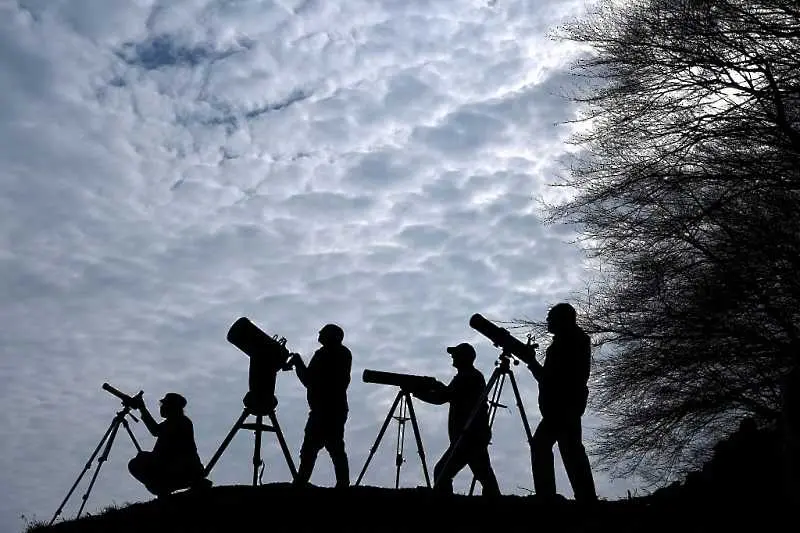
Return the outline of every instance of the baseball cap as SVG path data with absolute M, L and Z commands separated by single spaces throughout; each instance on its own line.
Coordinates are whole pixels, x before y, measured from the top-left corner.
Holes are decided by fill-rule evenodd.
M 473 361 L 476 357 L 476 353 L 472 345 L 468 343 L 461 343 L 455 346 L 447 347 L 446 351 L 450 354 L 454 356 L 463 356 L 468 357 Z

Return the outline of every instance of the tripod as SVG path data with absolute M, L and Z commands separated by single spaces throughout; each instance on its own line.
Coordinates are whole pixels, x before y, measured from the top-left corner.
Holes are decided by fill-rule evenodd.
M 263 461 L 260 456 L 262 436 L 262 432 L 275 432 L 293 479 L 298 475 L 283 434 L 280 427 L 275 413 L 276 401 L 269 405 L 257 405 L 246 395 L 243 401 L 245 406 L 241 414 L 204 470 L 204 477 L 208 476 L 212 469 L 234 437 L 237 431 L 241 429 L 254 431 L 255 440 L 254 444 L 252 485 L 257 486 L 260 477 L 258 473 L 259 467 L 263 467 Z M 246 419 L 252 415 L 256 417 L 255 423 L 245 423 Z M 272 425 L 263 424 L 263 416 L 269 417 Z
M 359 485 L 365 473 L 367 468 L 375 453 L 391 419 L 395 418 L 398 422 L 398 427 L 396 445 L 396 468 L 395 489 L 399 488 L 400 467 L 404 461 L 403 455 L 405 432 L 405 421 L 411 420 L 418 452 L 420 457 L 427 488 L 431 487 L 422 441 L 413 405 L 409 391 L 400 388 L 386 417 L 355 484 L 355 487 Z M 399 416 L 392 416 L 399 405 Z M 406 418 L 406 408 L 409 412 Z
M 123 404 L 123 409 L 116 413 L 109 427 L 106 431 L 85 465 L 82 471 L 59 506 L 48 525 L 52 525 L 61 512 L 70 497 L 82 478 L 89 469 L 95 458 L 105 443 L 105 447 L 98 459 L 97 467 L 92 477 L 88 487 L 82 498 L 82 503 L 75 518 L 78 519 L 82 512 L 97 478 L 101 467 L 108 457 L 114 440 L 118 432 L 120 424 L 124 427 L 131 439 L 138 452 L 142 450 L 129 426 L 125 417 L 129 416 L 138 423 L 138 419 L 130 413 L 131 407 Z
M 491 429 L 498 407 L 508 408 L 499 403 L 506 377 L 510 380 L 517 405 L 526 435 L 527 441 L 533 458 L 532 432 L 526 415 L 517 383 L 510 365 L 512 358 L 511 353 L 503 350 L 495 364 L 496 366 L 478 402 L 472 412 L 464 428 L 455 443 L 449 450 L 441 471 L 445 472 L 447 466 L 451 460 L 456 450 L 461 443 L 467 430 L 477 415 L 482 405 L 491 394 L 489 413 L 489 425 Z M 472 496 L 475 487 L 476 479 L 473 475 L 469 493 Z M 434 481 L 434 487 L 438 486 L 439 478 Z M 513 364 L 517 365 L 519 361 L 515 360 Z

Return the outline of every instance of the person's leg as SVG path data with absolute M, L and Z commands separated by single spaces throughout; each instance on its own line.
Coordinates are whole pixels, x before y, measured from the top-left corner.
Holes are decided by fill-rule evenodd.
M 147 490 L 153 494 L 157 495 L 161 492 L 161 487 L 158 470 L 159 466 L 155 456 L 150 452 L 144 451 L 138 453 L 134 458 L 129 461 L 128 466 L 129 471 L 132 476 L 144 485 Z
M 449 457 L 451 451 L 454 444 L 453 442 L 434 467 L 434 489 L 443 493 L 453 494 L 453 487 L 452 483 L 454 478 L 467 464 L 467 456 L 462 442 L 451 457 Z
M 532 459 L 534 486 L 536 495 L 546 497 L 551 497 L 556 495 L 556 489 L 554 467 L 554 458 L 552 449 L 556 442 L 556 437 L 555 428 L 550 420 L 543 418 L 537 427 L 532 438 L 533 460 Z
M 595 501 L 597 497 L 589 460 L 582 442 L 580 417 L 571 417 L 559 423 L 559 428 L 557 441 L 567 475 L 572 486 L 575 499 L 579 501 Z
M 129 461 L 128 466 L 129 473 L 138 481 L 142 483 L 145 483 L 148 476 L 151 452 L 142 451 Z
M 489 496 L 498 496 L 501 494 L 495 474 L 492 467 L 487 445 L 483 446 L 476 446 L 471 450 L 468 464 L 475 478 L 481 483 L 482 489 L 482 495 Z
M 310 413 L 305 427 L 304 438 L 300 452 L 300 462 L 294 483 L 297 485 L 305 485 L 309 483 L 319 451 L 322 449 L 324 436 L 317 417 L 312 413 Z
M 331 458 L 333 464 L 336 480 L 336 487 L 341 488 L 350 487 L 349 464 L 344 441 L 345 427 L 347 418 L 347 414 L 331 417 L 326 434 L 325 447 Z

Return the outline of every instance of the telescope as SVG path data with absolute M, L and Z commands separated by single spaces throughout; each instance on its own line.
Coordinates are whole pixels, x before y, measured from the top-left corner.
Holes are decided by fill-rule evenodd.
M 410 392 L 430 389 L 431 387 L 435 386 L 438 381 L 434 378 L 429 376 L 422 376 L 365 369 L 362 376 L 363 382 L 388 385 L 397 386 L 406 391 Z
M 507 329 L 499 327 L 484 317 L 480 314 L 476 313 L 470 318 L 469 325 L 474 329 L 485 336 L 492 341 L 494 345 L 502 348 L 504 352 L 510 353 L 527 364 L 531 364 L 536 362 L 534 350 L 540 346 L 537 343 L 529 344 L 524 343 L 512 335 Z
M 125 407 L 129 408 L 133 408 L 137 403 L 137 399 L 141 399 L 144 391 L 139 391 L 136 395 L 132 397 L 124 393 L 112 386 L 107 383 L 102 383 L 102 389 L 103 389 L 120 399 Z
M 249 374 L 249 397 L 256 402 L 277 403 L 277 399 L 274 396 L 277 372 L 281 370 L 289 370 L 291 366 L 290 362 L 291 354 L 285 345 L 287 340 L 282 337 L 270 336 L 245 317 L 240 317 L 230 327 L 226 337 L 229 342 L 238 348 L 250 358 Z

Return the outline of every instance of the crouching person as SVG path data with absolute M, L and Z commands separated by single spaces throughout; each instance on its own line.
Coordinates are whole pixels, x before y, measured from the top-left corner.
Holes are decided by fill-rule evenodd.
M 147 409 L 142 398 L 137 398 L 138 402 L 133 406 L 140 411 L 142 419 L 150 433 L 157 439 L 152 451 L 142 451 L 128 463 L 129 472 L 153 494 L 157 496 L 163 496 L 180 489 L 199 486 L 209 486 L 210 482 L 204 479 L 204 469 L 197 452 L 191 420 L 183 412 L 187 402 L 184 397 L 176 393 L 167 393 L 160 401 L 160 415 L 165 419 L 159 423 L 155 421 Z

